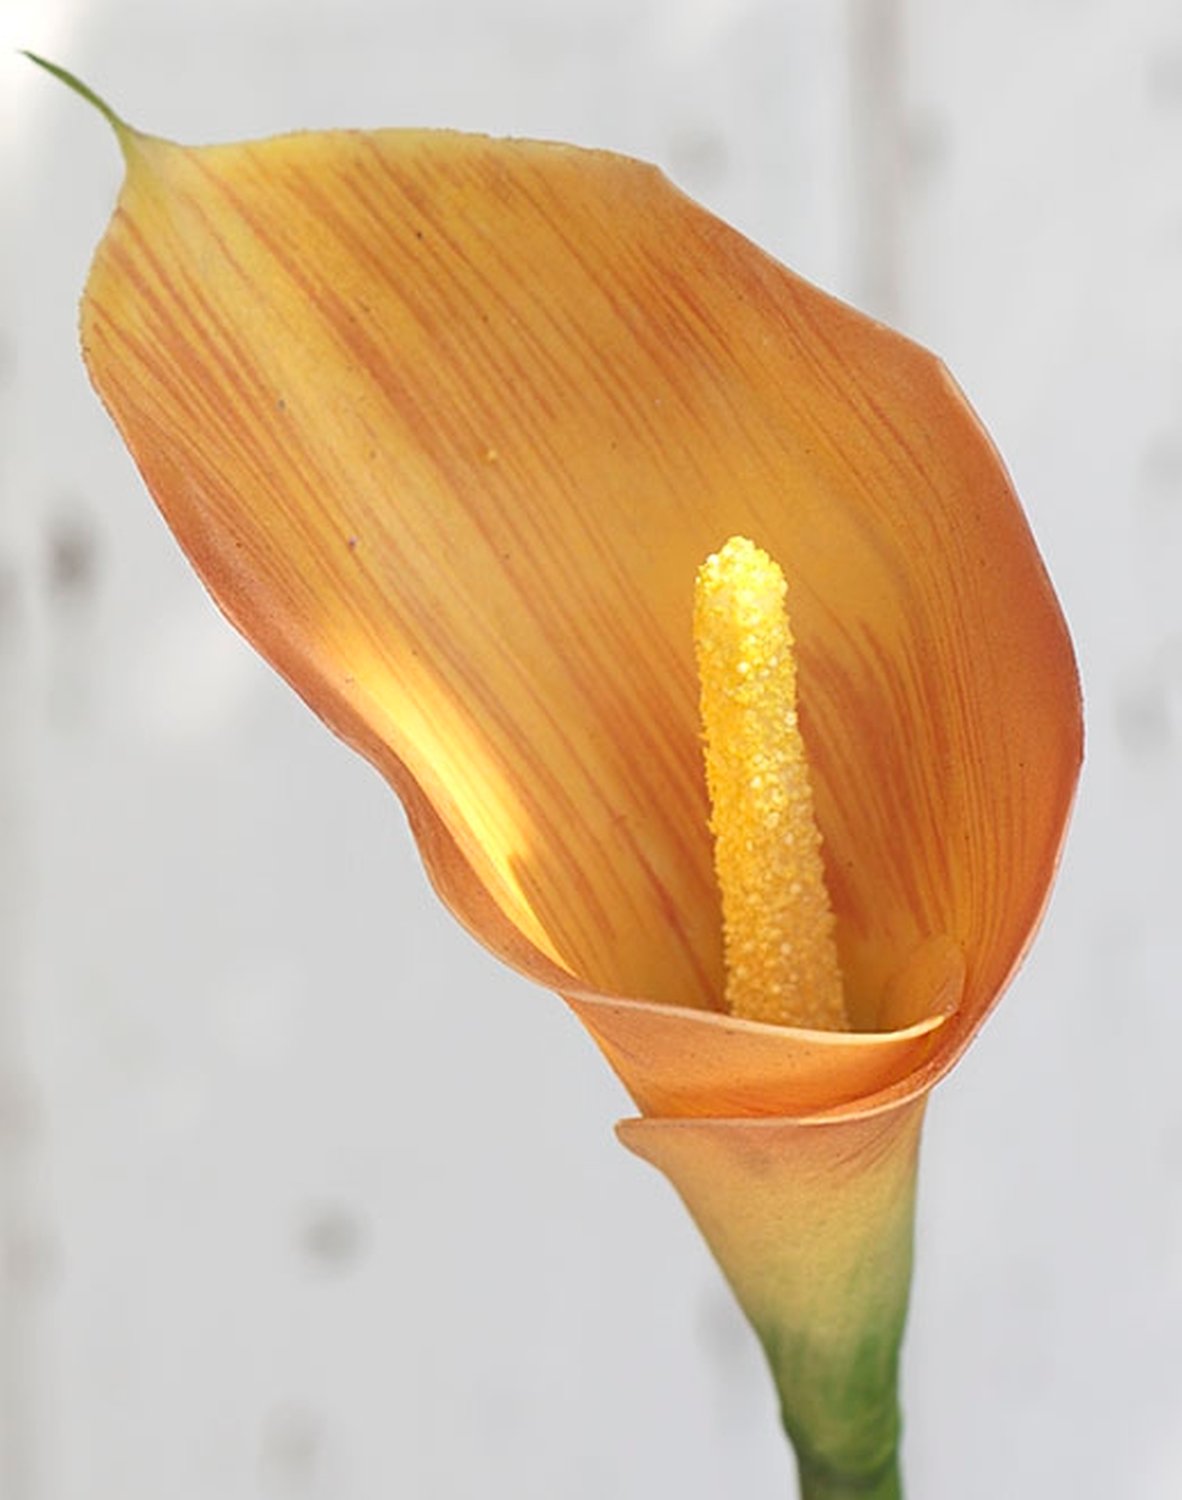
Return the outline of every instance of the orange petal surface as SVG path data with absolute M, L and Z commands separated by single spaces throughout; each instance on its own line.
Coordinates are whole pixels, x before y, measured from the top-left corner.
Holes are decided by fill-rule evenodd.
M 1076 779 L 1081 741 L 1078 688 L 1068 634 L 999 457 L 941 365 L 926 352 L 810 287 L 678 192 L 653 168 L 605 153 L 436 132 L 312 134 L 195 150 L 127 132 L 128 177 L 87 286 L 81 324 L 88 368 L 170 525 L 222 609 L 337 732 L 377 764 L 403 798 L 432 879 L 460 918 L 498 954 L 571 998 L 645 1106 L 738 1113 L 862 1108 L 927 1088 L 966 1044 L 1021 955 L 1045 900 Z M 732 533 L 754 536 L 788 574 L 799 652 L 799 692 L 852 1023 L 866 1038 L 819 1044 L 811 1034 L 719 1026 L 721 943 L 701 760 L 691 630 L 693 576 L 701 560 Z M 963 965 L 953 1014 L 938 962 L 928 1004 L 899 1024 L 898 986 L 934 944 Z M 717 1043 L 757 1081 L 745 1110 L 735 1085 L 675 1084 L 684 1062 Z
M 650 1003 L 592 997 L 572 998 L 568 1001 L 644 1114 L 673 1117 L 816 1117 L 879 1094 L 900 1079 L 914 1075 L 937 1054 L 941 1028 L 962 1002 L 964 963 L 956 947 L 939 942 L 929 945 L 887 991 L 893 1009 L 884 1030 L 862 1035 L 758 1023 L 731 1016 L 693 1012 Z

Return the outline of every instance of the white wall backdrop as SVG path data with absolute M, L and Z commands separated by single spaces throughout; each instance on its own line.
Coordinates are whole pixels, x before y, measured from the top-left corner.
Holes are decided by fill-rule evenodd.
M 0 1496 L 5 1500 L 553 1500 L 783 1496 L 790 1472 L 758 1350 L 669 1187 L 614 1143 L 609 1126 L 628 1103 L 561 1004 L 504 972 L 462 934 L 429 895 L 396 802 L 234 637 L 187 572 L 87 384 L 75 349 L 75 304 L 119 182 L 119 154 L 97 116 L 11 52 L 28 45 L 80 72 L 137 125 L 193 142 L 325 125 L 434 124 L 573 139 L 646 157 L 805 275 L 888 316 L 946 356 L 1008 457 L 1076 635 L 1089 706 L 1089 760 L 1061 883 L 1036 954 L 929 1116 L 905 1390 L 910 1500 L 1176 1500 L 1182 1478 L 1182 450 L 1182 11 L 1166 0 L 0 0 L 0 1272 Z

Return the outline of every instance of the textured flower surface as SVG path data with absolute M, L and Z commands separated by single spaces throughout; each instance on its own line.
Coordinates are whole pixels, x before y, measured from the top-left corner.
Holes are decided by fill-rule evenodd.
M 893 1370 L 907 1294 L 915 1150 L 924 1098 L 969 1042 L 1019 961 L 1045 904 L 1082 753 L 1080 701 L 1070 639 L 998 455 L 943 367 L 928 353 L 807 285 L 635 160 L 577 148 L 436 132 L 318 133 L 191 150 L 117 126 L 127 177 L 83 298 L 82 339 L 91 375 L 170 526 L 220 607 L 333 730 L 374 763 L 399 794 L 437 891 L 479 940 L 521 972 L 566 996 L 632 1094 L 643 1117 L 620 1127 L 626 1143 L 667 1171 L 702 1226 L 769 1350 L 805 1477 L 848 1471 L 868 1494 L 894 1446 Z M 755 537 L 785 568 L 793 602 L 801 704 L 851 1030 L 833 1034 L 746 1021 L 724 1014 L 720 909 L 712 867 L 692 639 L 693 579 L 701 560 L 734 532 Z

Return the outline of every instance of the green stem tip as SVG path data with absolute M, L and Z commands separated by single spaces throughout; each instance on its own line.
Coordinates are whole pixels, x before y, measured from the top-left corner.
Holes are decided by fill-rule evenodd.
M 63 67 L 26 49 L 17 49 L 29 60 L 56 78 L 99 111 L 112 127 L 122 146 L 134 132 L 102 98 L 76 76 Z

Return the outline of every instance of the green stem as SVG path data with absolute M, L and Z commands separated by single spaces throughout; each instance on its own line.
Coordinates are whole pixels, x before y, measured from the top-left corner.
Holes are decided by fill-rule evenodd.
M 886 1464 L 873 1473 L 853 1474 L 842 1474 L 799 1465 L 801 1500 L 903 1500 L 903 1488 L 897 1452 L 893 1452 Z
M 630 1123 L 624 1139 L 673 1179 L 715 1253 L 763 1346 L 779 1396 L 783 1424 L 795 1451 L 804 1500 L 900 1500 L 898 1376 L 911 1275 L 917 1156 L 924 1104 L 923 1096 L 877 1114 L 833 1120 L 646 1120 Z
M 919 1113 L 908 1150 L 895 1161 L 897 1169 L 878 1203 L 863 1192 L 858 1199 L 859 1214 L 847 1220 L 838 1257 L 832 1250 L 813 1278 L 799 1281 L 803 1303 L 773 1294 L 752 1319 L 765 1350 L 779 1396 L 782 1420 L 796 1455 L 803 1500 L 903 1500 L 899 1455 L 901 1420 L 898 1388 L 901 1346 L 910 1291 Z M 823 1311 L 815 1317 L 807 1299 L 823 1271 L 836 1279 L 837 1292 L 819 1304 Z M 874 1165 L 866 1161 L 860 1170 L 871 1174 Z
M 902 1500 L 903 1490 L 899 1464 L 900 1418 L 898 1396 L 899 1351 L 906 1303 L 906 1285 L 891 1318 L 863 1331 L 850 1345 L 834 1347 L 805 1336 L 789 1342 L 764 1333 L 764 1340 L 781 1398 L 782 1418 L 796 1456 L 802 1500 Z

